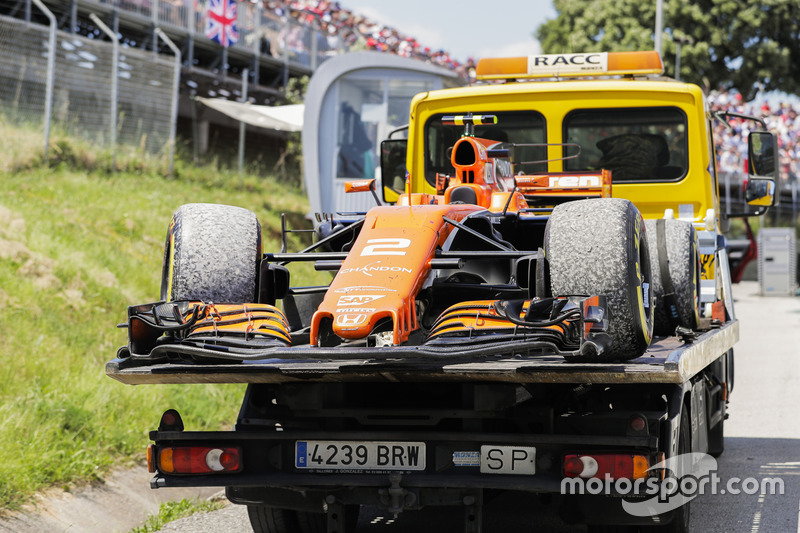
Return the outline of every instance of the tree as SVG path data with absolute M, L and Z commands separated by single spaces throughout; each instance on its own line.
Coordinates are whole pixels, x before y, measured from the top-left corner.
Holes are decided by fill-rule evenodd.
M 662 57 L 667 75 L 675 76 L 676 39 L 689 38 L 691 42 L 681 46 L 681 79 L 710 88 L 737 88 L 747 101 L 754 98 L 759 88 L 796 93 L 800 92 L 800 36 L 800 2 L 793 0 L 663 0 L 663 18 Z M 558 16 L 542 24 L 535 33 L 545 54 L 590 51 L 653 50 L 656 0 L 553 0 Z

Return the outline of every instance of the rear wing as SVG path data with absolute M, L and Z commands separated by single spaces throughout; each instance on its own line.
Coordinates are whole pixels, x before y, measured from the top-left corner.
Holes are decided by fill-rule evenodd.
M 528 202 L 533 204 L 540 203 L 557 203 L 561 201 L 573 200 L 579 198 L 610 198 L 612 193 L 612 180 L 610 171 L 604 169 L 599 172 L 567 172 L 553 173 L 537 176 L 515 176 L 515 181 L 518 189 L 525 197 Z

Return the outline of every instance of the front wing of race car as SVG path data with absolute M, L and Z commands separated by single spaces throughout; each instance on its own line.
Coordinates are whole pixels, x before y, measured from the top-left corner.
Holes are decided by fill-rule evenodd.
M 381 346 L 371 345 L 365 340 L 354 342 L 345 341 L 336 346 L 320 346 L 300 342 L 294 345 L 287 320 L 279 308 L 266 304 L 220 304 L 186 301 L 153 303 L 129 307 L 127 324 L 129 343 L 118 352 L 118 358 L 149 364 L 154 362 L 201 363 L 256 361 L 266 359 L 300 360 L 304 359 L 327 360 L 358 358 L 374 359 L 419 358 L 471 359 L 503 355 L 544 355 L 585 356 L 600 355 L 608 349 L 611 341 L 606 332 L 608 324 L 605 296 L 582 297 L 534 298 L 530 300 L 486 300 L 461 302 L 444 311 L 419 343 Z

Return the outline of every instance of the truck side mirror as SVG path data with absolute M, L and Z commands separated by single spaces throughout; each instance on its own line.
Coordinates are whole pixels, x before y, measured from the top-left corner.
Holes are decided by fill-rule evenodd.
M 752 131 L 748 137 L 748 173 L 752 175 L 763 177 L 769 177 L 775 179 L 778 166 L 777 141 L 774 133 L 763 131 Z
M 763 131 L 752 131 L 748 137 L 748 171 L 749 177 L 745 189 L 745 200 L 748 205 L 767 207 L 774 206 L 776 198 L 776 185 L 775 180 L 777 176 L 778 162 L 777 139 L 774 133 Z
M 381 142 L 381 169 L 383 200 L 388 203 L 396 203 L 399 196 L 405 192 L 406 172 L 407 139 L 388 139 Z
M 770 207 L 775 204 L 775 192 L 776 186 L 774 180 L 769 178 L 760 178 L 750 177 L 747 181 L 744 192 L 746 204 L 754 206 Z

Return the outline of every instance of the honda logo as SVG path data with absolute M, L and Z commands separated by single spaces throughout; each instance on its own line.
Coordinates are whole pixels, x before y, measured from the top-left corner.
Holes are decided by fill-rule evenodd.
M 344 327 L 353 327 L 358 326 L 366 321 L 368 315 L 362 314 L 341 314 L 336 317 L 336 325 Z

